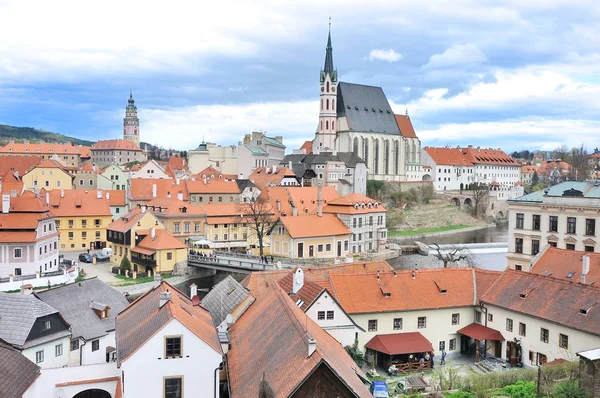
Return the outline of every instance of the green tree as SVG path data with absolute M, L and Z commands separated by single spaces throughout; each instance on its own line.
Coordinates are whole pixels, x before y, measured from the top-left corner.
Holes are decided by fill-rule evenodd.
M 128 258 L 127 257 L 123 257 L 123 258 L 120 265 L 120 271 L 123 273 L 125 273 L 125 271 L 131 271 L 131 264 Z
M 589 396 L 580 388 L 577 380 L 571 380 L 566 382 L 558 384 L 555 389 L 555 396 L 563 398 L 585 398 Z
M 374 199 L 379 199 L 379 196 L 384 185 L 384 181 L 374 180 L 368 180 L 367 183 L 367 196 L 368 196 Z
M 539 182 L 539 177 L 537 173 L 537 171 L 534 171 L 531 178 L 531 185 L 532 187 L 536 186 Z

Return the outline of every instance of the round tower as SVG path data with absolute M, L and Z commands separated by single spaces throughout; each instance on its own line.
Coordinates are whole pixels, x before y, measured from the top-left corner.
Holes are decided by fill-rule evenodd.
M 132 92 L 130 90 L 130 96 L 125 111 L 126 111 L 124 120 L 123 125 L 124 128 L 123 133 L 123 139 L 126 140 L 135 142 L 138 146 L 140 145 L 139 132 L 139 119 L 137 115 L 137 108 L 134 100 L 132 96 Z

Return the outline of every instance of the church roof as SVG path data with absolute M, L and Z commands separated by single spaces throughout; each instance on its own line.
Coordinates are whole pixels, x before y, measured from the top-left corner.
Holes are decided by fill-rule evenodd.
M 368 132 L 400 135 L 400 131 L 395 116 L 381 87 L 370 86 L 350 83 L 342 82 L 338 83 L 337 97 L 338 101 L 337 108 L 337 117 L 347 117 L 348 127 L 350 131 L 363 132 Z

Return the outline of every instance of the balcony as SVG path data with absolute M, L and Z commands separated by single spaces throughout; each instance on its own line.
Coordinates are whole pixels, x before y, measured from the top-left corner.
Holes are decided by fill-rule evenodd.
M 155 259 L 150 258 L 146 258 L 136 255 L 132 255 L 132 262 L 146 267 L 148 266 L 152 267 L 156 267 L 157 264 Z

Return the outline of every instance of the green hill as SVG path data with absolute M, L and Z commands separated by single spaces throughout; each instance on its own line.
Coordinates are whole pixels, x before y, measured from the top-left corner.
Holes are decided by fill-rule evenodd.
M 30 127 L 18 127 L 6 125 L 0 125 L 0 144 L 3 145 L 7 143 L 13 138 L 16 142 L 21 142 L 24 140 L 28 140 L 32 142 L 36 142 L 40 140 L 50 143 L 63 143 L 70 142 L 75 145 L 91 146 L 94 142 L 66 136 L 61 134 L 49 132 L 44 130 L 35 129 Z

